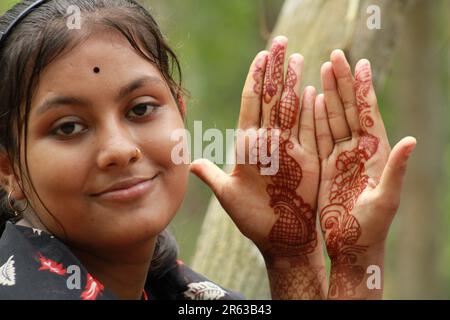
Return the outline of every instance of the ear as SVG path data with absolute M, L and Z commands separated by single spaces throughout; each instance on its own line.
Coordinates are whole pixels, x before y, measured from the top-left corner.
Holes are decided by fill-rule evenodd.
M 180 90 L 179 92 L 178 90 L 177 95 L 177 103 L 179 107 L 182 114 L 183 118 L 185 118 L 186 106 L 183 96 Z
M 12 169 L 12 164 L 8 156 L 4 150 L 0 150 L 0 183 L 7 193 L 8 195 L 11 190 L 12 192 L 11 197 L 16 200 L 20 200 L 25 199 L 25 195 L 22 191 L 20 187 L 19 182 Z

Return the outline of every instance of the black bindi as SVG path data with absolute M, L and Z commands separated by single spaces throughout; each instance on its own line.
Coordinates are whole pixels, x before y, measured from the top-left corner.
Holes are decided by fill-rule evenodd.
M 93 73 L 99 73 L 100 71 L 101 70 L 97 67 L 94 67 L 93 71 L 95 72 Z

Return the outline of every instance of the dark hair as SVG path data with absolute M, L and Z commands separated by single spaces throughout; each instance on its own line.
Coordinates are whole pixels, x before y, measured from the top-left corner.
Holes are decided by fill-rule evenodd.
M 21 138 L 23 132 L 25 151 L 27 144 L 27 131 L 31 100 L 39 79 L 40 72 L 58 56 L 74 47 L 96 31 L 111 30 L 120 32 L 138 53 L 157 67 L 168 84 L 171 91 L 180 109 L 179 98 L 184 92 L 181 86 L 181 70 L 177 57 L 165 41 L 156 22 L 147 10 L 132 0 L 50 0 L 44 2 L 17 24 L 0 47 L 0 129 L 0 148 L 4 149 L 12 163 L 18 165 L 20 173 L 20 181 L 24 181 L 20 151 Z M 177 257 L 178 251 L 177 243 L 166 229 L 158 236 L 151 266 L 153 277 L 161 273 L 165 265 Z M 0 31 L 5 31 L 9 24 L 35 1 L 23 0 L 0 17 Z M 74 32 L 66 27 L 67 8 L 75 3 L 83 16 L 82 32 Z M 0 187 L 0 235 L 6 221 L 12 217 L 12 213 L 8 206 L 6 191 Z M 50 212 L 37 193 L 31 181 L 29 181 L 38 198 L 46 209 Z M 24 154 L 25 171 L 29 173 L 26 153 Z M 17 175 L 13 165 L 14 174 Z M 185 110 L 181 110 L 183 116 Z

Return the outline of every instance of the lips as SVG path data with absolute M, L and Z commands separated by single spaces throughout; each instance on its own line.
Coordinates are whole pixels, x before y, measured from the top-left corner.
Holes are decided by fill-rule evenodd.
M 122 190 L 127 189 L 140 183 L 147 180 L 151 180 L 149 178 L 145 179 L 146 178 L 131 178 L 133 179 L 129 179 L 118 182 L 113 184 L 107 188 L 100 192 L 91 195 L 95 196 L 99 195 L 103 193 L 119 190 Z
M 159 175 L 157 174 L 151 178 L 134 178 L 121 181 L 115 183 L 110 186 L 102 191 L 91 195 L 92 196 L 107 200 L 125 201 L 126 200 L 135 200 L 145 194 L 151 189 L 155 182 L 154 180 Z

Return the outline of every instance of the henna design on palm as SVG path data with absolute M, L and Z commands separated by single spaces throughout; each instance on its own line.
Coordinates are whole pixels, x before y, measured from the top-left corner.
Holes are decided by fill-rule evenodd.
M 321 226 L 325 236 L 327 249 L 333 266 L 330 276 L 329 298 L 350 298 L 354 296 L 356 287 L 361 283 L 364 278 L 365 271 L 362 266 L 358 265 L 357 256 L 366 250 L 366 247 L 357 244 L 362 232 L 359 222 L 351 212 L 358 198 L 367 186 L 369 178 L 365 171 L 365 163 L 377 152 L 379 139 L 367 132 L 367 128 L 373 127 L 374 122 L 370 115 L 371 109 L 367 101 L 371 83 L 369 66 L 366 65 L 357 72 L 355 85 L 357 106 L 359 111 L 359 117 L 361 128 L 357 147 L 350 151 L 344 151 L 339 154 L 335 163 L 338 172 L 332 182 L 329 198 L 329 204 L 322 209 L 320 216 Z
M 261 95 L 261 75 L 264 73 L 263 66 L 265 62 L 266 56 L 263 56 L 258 59 L 255 64 L 255 68 L 252 75 L 253 79 L 255 82 L 253 86 L 253 90 L 255 94 L 260 95 Z
M 266 69 L 266 76 L 264 80 L 264 85 L 263 92 L 264 94 L 263 98 L 266 103 L 270 103 L 273 97 L 277 94 L 278 86 L 282 85 L 283 75 L 283 68 L 285 55 L 285 51 L 283 46 L 279 43 L 275 43 L 271 51 Z
M 317 244 L 317 236 L 315 230 L 315 211 L 296 191 L 299 186 L 303 176 L 301 167 L 293 157 L 289 155 L 288 150 L 294 147 L 291 137 L 291 130 L 296 124 L 300 100 L 294 90 L 296 84 L 298 80 L 293 67 L 289 64 L 287 72 L 283 97 L 280 102 L 272 107 L 270 114 L 270 127 L 276 127 L 278 118 L 281 134 L 279 144 L 279 171 L 271 177 L 271 181 L 266 190 L 270 197 L 270 206 L 274 209 L 277 219 L 269 234 L 269 240 L 272 245 L 272 256 L 289 258 L 291 266 L 298 266 L 307 264 L 307 254 L 313 252 Z M 281 83 L 282 73 L 278 68 L 283 68 L 282 60 L 284 56 L 274 49 L 275 62 L 268 65 L 265 89 L 267 90 L 264 97 L 274 97 L 272 89 L 275 84 Z M 268 140 L 270 146 L 270 136 Z

